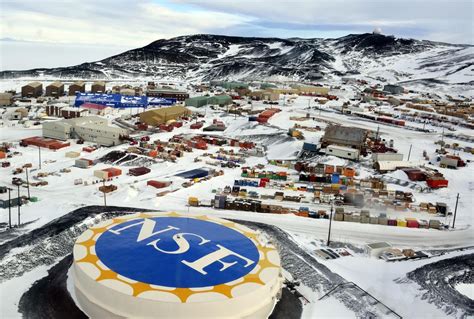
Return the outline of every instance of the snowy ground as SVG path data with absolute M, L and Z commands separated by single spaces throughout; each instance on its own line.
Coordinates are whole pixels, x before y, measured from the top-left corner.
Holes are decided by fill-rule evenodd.
M 207 166 L 204 162 L 194 162 L 195 156 L 217 151 L 218 147 L 210 146 L 209 150 L 187 153 L 175 163 L 159 162 L 151 165 L 152 173 L 139 177 L 125 175 L 130 167 L 122 166 L 123 175 L 112 181 L 119 189 L 106 197 L 108 205 L 212 214 L 221 217 L 257 222 L 276 226 L 288 233 L 297 244 L 321 263 L 348 281 L 352 281 L 375 296 L 402 316 L 408 318 L 421 317 L 427 314 L 431 317 L 445 317 L 445 313 L 427 300 L 422 300 L 416 283 L 401 284 L 397 280 L 418 267 L 446 258 L 461 255 L 467 252 L 454 252 L 430 259 L 392 263 L 369 258 L 361 253 L 329 261 L 319 260 L 314 254 L 314 250 L 324 246 L 323 240 L 327 237 L 328 220 L 304 218 L 292 215 L 273 215 L 199 207 L 187 207 L 188 196 L 196 196 L 203 200 L 210 200 L 215 195 L 212 191 L 232 184 L 240 175 L 240 169 L 223 168 L 224 174 L 184 189 L 181 185 L 185 180 L 174 175 L 185 170 Z M 422 154 L 424 150 L 433 158 L 437 147 L 434 142 L 441 139 L 442 130 L 438 127 L 432 127 L 433 133 L 424 133 L 376 123 L 345 115 L 329 112 L 329 106 L 323 106 L 323 111 L 315 109 L 316 103 L 307 97 L 298 97 L 289 102 L 288 95 L 280 106 L 283 110 L 271 118 L 268 126 L 258 125 L 242 116 L 226 115 L 220 111 L 206 110 L 206 122 L 210 124 L 215 117 L 224 121 L 228 130 L 214 134 L 257 141 L 267 147 L 267 158 L 249 157 L 245 165 L 267 164 L 269 159 L 293 159 L 304 142 L 287 137 L 286 131 L 296 123 L 311 127 L 320 126 L 322 131 L 311 132 L 303 130 L 305 141 L 318 142 L 328 122 L 332 122 L 375 130 L 379 129 L 381 137 L 394 140 L 396 148 L 407 157 L 411 146 L 410 159 L 424 161 Z M 369 242 L 386 241 L 397 247 L 430 250 L 471 246 L 474 240 L 472 209 L 474 185 L 474 168 L 469 162 L 467 167 L 456 170 L 445 169 L 434 166 L 449 179 L 449 188 L 426 193 L 419 193 L 407 187 L 391 184 L 388 188 L 414 192 L 415 202 L 446 202 L 453 212 L 457 192 L 460 196 L 456 220 L 456 228 L 444 231 L 415 229 L 374 225 L 337 222 L 332 222 L 332 239 L 340 243 L 354 246 L 360 249 Z M 49 182 L 48 186 L 31 187 L 31 196 L 39 197 L 39 201 L 21 207 L 22 227 L 10 236 L 0 237 L 1 242 L 6 242 L 13 236 L 36 229 L 61 216 L 81 206 L 102 205 L 103 198 L 96 184 L 74 186 L 74 180 L 80 178 L 90 182 L 94 181 L 93 171 L 114 165 L 98 164 L 89 169 L 80 169 L 73 166 L 75 159 L 65 158 L 63 150 L 55 151 L 41 149 L 42 169 L 38 170 L 38 149 L 33 147 L 20 147 L 16 145 L 13 150 L 21 153 L 10 159 L 12 168 L 1 168 L 0 185 L 11 185 L 12 169 L 31 162 L 34 166 L 30 171 L 30 179 L 40 171 L 56 173 L 43 179 Z M 9 317 L 17 317 L 18 301 L 25 289 L 36 280 L 44 276 L 48 267 L 40 266 L 12 280 L 0 281 L 1 307 Z M 303 318 L 354 317 L 355 313 L 331 296 L 319 302 L 320 293 L 302 286 L 303 295 L 307 296 L 309 303 L 304 306 Z M 0 142 L 17 142 L 22 138 L 41 135 L 41 126 L 27 128 L 7 119 L 8 110 L 2 117 L 0 128 Z M 127 145 L 99 149 L 91 153 L 81 152 L 82 146 L 71 140 L 71 146 L 64 150 L 80 152 L 82 158 L 97 159 L 113 150 L 124 150 Z M 387 214 L 392 217 L 415 217 L 421 219 L 437 219 L 452 224 L 452 218 L 442 218 L 419 212 L 401 212 L 388 210 Z M 174 190 L 163 197 L 156 197 L 157 190 L 145 184 L 149 179 L 173 181 L 172 186 L 161 190 Z M 159 133 L 151 135 L 151 140 L 166 140 L 178 133 L 195 133 L 188 124 L 170 133 Z M 322 209 L 329 210 L 330 206 L 322 204 L 284 203 L 294 207 L 307 206 L 314 210 Z M 457 285 L 460 292 L 472 298 L 472 285 Z M 4 227 L 8 222 L 8 209 L 0 209 L 0 222 Z M 369 176 L 374 173 L 369 167 L 359 165 L 359 176 Z M 0 90 L 18 86 L 23 83 L 0 82 Z M 304 121 L 291 121 L 291 116 L 305 116 L 308 112 L 311 118 Z M 342 165 L 346 160 L 325 158 L 335 165 Z M 466 160 L 474 160 L 473 155 L 461 152 L 461 156 Z M 253 103 L 254 108 L 263 108 L 267 106 L 260 103 Z M 269 189 L 258 190 L 262 194 L 275 192 Z M 14 226 L 16 223 L 16 207 L 12 212 Z M 473 143 L 457 141 L 463 145 L 474 147 Z M 59 173 L 64 168 L 72 169 L 70 173 Z M 284 170 L 281 168 L 267 165 L 267 169 Z M 6 199 L 7 194 L 0 194 L 0 199 Z M 445 138 L 449 144 L 457 140 Z M 22 195 L 26 195 L 26 188 L 21 188 Z M 336 102 L 342 104 L 346 99 L 342 98 Z M 402 177 L 398 171 L 393 176 Z M 418 305 L 406 307 L 413 304 L 415 299 Z M 117 113 L 108 117 L 121 115 Z M 274 204 L 282 203 L 269 201 Z

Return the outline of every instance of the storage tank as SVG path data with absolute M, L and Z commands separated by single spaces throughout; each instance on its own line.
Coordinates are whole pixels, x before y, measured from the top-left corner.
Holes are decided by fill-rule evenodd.
M 140 213 L 110 219 L 87 230 L 78 237 L 73 249 L 74 262 L 73 269 L 76 296 L 81 308 L 91 318 L 117 317 L 130 317 L 194 318 L 198 317 L 217 318 L 266 318 L 270 315 L 281 292 L 282 279 L 279 254 L 262 234 L 242 225 L 210 216 L 172 213 Z

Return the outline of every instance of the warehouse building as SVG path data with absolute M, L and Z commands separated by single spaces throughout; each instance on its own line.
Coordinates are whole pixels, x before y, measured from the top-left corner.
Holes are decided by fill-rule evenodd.
M 81 81 L 77 81 L 70 85 L 68 91 L 69 96 L 76 95 L 76 93 L 84 93 L 85 91 L 85 83 Z
M 129 215 L 111 219 L 90 228 L 78 237 L 73 248 L 73 267 L 74 289 L 81 308 L 89 318 L 174 318 L 178 319 L 197 318 L 269 318 L 280 296 L 283 279 L 279 255 L 277 249 L 262 238 L 260 233 L 242 225 L 212 216 L 161 212 Z
M 141 122 L 152 126 L 157 126 L 161 124 L 165 124 L 168 120 L 176 120 L 184 116 L 188 116 L 192 114 L 190 110 L 185 107 L 178 105 L 176 106 L 154 109 L 144 112 L 139 115 Z
M 174 89 L 156 88 L 152 88 L 148 89 L 146 94 L 148 97 L 152 97 L 169 98 L 175 99 L 178 101 L 183 101 L 189 98 L 189 94 L 187 92 Z
M 216 86 L 222 87 L 222 88 L 230 90 L 240 89 L 244 88 L 248 89 L 249 85 L 247 83 L 239 82 L 233 82 L 213 80 L 214 81 L 210 81 L 210 85 L 215 87 Z
M 109 146 L 118 145 L 123 143 L 122 138 L 123 137 L 128 135 L 128 131 L 121 128 L 109 126 L 107 119 L 95 116 L 88 116 L 43 123 L 43 137 L 62 140 L 66 140 L 71 138 L 78 139 L 95 143 L 105 146 Z
M 365 142 L 367 137 L 367 131 L 364 129 L 353 127 L 347 127 L 334 125 L 330 125 L 325 129 L 325 133 L 321 140 L 323 147 L 329 145 L 333 144 L 338 145 L 360 149 L 365 146 Z
M 9 106 L 13 105 L 14 100 L 13 98 L 13 94 L 8 92 L 4 93 L 0 93 L 0 106 Z
M 106 91 L 106 86 L 105 82 L 101 81 L 97 81 L 93 83 L 91 87 L 91 92 L 94 93 L 105 93 Z
M 304 85 L 290 85 L 291 88 L 298 90 L 298 94 L 309 94 L 328 95 L 329 93 L 329 88 L 327 87 L 312 86 Z
M 64 84 L 58 81 L 56 81 L 46 86 L 45 95 L 48 96 L 56 97 L 63 96 L 64 94 Z
M 384 86 L 383 91 L 393 94 L 397 95 L 398 94 L 402 94 L 404 92 L 404 88 L 401 86 L 389 84 L 388 84 Z
M 185 100 L 185 105 L 188 106 L 197 107 L 201 107 L 207 105 L 216 105 L 223 106 L 232 104 L 232 98 L 228 95 L 217 95 L 213 96 L 202 96 L 190 98 Z
M 259 100 L 278 101 L 279 99 L 280 94 L 276 92 L 270 91 L 254 91 L 248 94 L 253 99 L 258 101 Z
M 22 87 L 22 97 L 38 97 L 42 95 L 43 93 L 43 87 L 41 83 L 36 81 L 37 82 L 32 82 Z
M 276 85 L 272 83 L 263 83 L 260 85 L 260 89 L 263 90 L 265 90 L 273 88 L 277 88 L 277 85 Z
M 290 95 L 294 94 L 298 94 L 300 93 L 298 89 L 292 88 L 270 88 L 269 91 L 280 94 L 286 94 Z
M 206 96 L 197 96 L 199 97 L 195 97 L 189 98 L 185 100 L 185 104 L 186 106 L 197 107 L 197 108 L 210 104 L 210 98 L 212 97 Z

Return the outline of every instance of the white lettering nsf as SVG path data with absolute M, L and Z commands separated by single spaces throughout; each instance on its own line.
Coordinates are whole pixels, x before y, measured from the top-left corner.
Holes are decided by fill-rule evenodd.
M 207 276 L 207 273 L 204 269 L 208 266 L 218 261 L 222 266 L 219 271 L 223 271 L 239 262 L 236 261 L 230 263 L 222 261 L 225 257 L 232 256 L 237 257 L 245 262 L 244 268 L 254 264 L 254 261 L 247 258 L 216 243 L 217 250 L 206 255 L 194 261 L 181 260 L 182 263 L 202 274 Z M 131 224 L 115 230 L 111 229 L 110 232 L 117 235 L 121 235 L 121 232 L 130 228 L 142 225 L 139 234 L 137 238 L 137 242 L 141 242 L 149 238 L 173 230 L 178 231 L 181 229 L 171 226 L 154 232 L 156 223 L 153 219 L 145 219 L 135 223 Z M 178 247 L 176 250 L 170 251 L 164 250 L 159 247 L 158 248 L 159 238 L 148 243 L 146 245 L 151 246 L 159 252 L 167 254 L 181 254 L 187 252 L 190 248 L 190 243 L 186 240 L 185 236 L 193 236 L 197 237 L 202 241 L 197 245 L 202 245 L 212 242 L 197 234 L 191 233 L 177 233 L 172 236 L 172 238 Z

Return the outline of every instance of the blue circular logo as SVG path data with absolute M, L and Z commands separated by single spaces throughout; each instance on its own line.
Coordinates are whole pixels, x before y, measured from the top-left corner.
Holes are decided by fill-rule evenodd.
M 259 252 L 254 243 L 244 235 L 235 230 L 216 223 L 191 218 L 169 217 L 153 217 L 155 218 L 136 219 L 119 224 L 109 229 L 98 238 L 95 247 L 96 253 L 102 263 L 117 273 L 131 279 L 145 283 L 169 287 L 186 288 L 214 286 L 235 280 L 248 274 L 257 264 L 259 260 Z

